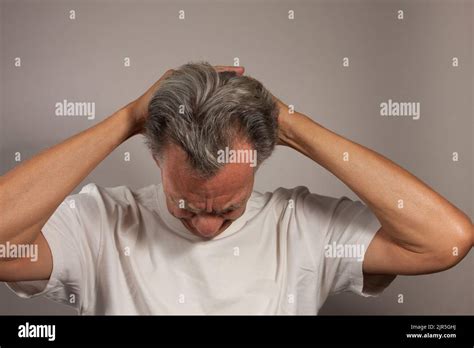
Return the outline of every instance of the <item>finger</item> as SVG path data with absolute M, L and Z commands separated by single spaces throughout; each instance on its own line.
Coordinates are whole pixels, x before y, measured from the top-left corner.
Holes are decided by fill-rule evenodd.
M 169 77 L 174 73 L 174 69 L 170 69 L 166 71 L 161 78 L 161 79 L 165 79 Z
M 236 72 L 239 76 L 243 74 L 245 70 L 245 68 L 240 66 L 214 66 L 215 70 L 219 72 L 226 71 L 232 71 Z

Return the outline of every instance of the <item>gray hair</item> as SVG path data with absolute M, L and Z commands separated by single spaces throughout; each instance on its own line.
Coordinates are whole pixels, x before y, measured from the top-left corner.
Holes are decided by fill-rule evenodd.
M 180 146 L 187 154 L 189 166 L 201 176 L 208 177 L 215 175 L 224 164 L 217 160 L 219 150 L 230 148 L 239 136 L 243 136 L 253 147 L 257 155 L 257 166 L 270 156 L 274 149 L 278 138 L 278 107 L 272 96 L 259 81 L 248 76 L 237 76 L 235 72 L 218 72 L 207 62 L 188 63 L 173 71 L 171 75 L 162 82 L 149 103 L 149 116 L 144 127 L 145 142 L 155 157 L 162 158 L 162 152 L 170 142 Z

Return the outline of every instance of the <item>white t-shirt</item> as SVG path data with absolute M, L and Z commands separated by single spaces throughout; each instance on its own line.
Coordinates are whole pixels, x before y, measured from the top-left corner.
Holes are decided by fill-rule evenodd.
M 53 254 L 53 269 L 49 281 L 27 281 L 7 284 L 15 293 L 22 297 L 45 295 L 49 299 L 75 307 L 80 314 L 317 314 L 328 295 L 344 291 L 351 291 L 364 296 L 374 296 L 383 289 L 368 293 L 363 292 L 362 258 L 373 237 L 381 226 L 374 214 L 363 203 L 343 197 L 339 199 L 310 193 L 304 186 L 290 189 L 279 188 L 273 192 L 262 194 L 254 191 L 248 203 L 244 214 L 213 240 L 204 241 L 190 232 L 167 210 L 162 185 L 152 185 L 133 191 L 124 186 L 105 188 L 89 183 L 77 194 L 68 196 L 51 217 L 42 230 Z

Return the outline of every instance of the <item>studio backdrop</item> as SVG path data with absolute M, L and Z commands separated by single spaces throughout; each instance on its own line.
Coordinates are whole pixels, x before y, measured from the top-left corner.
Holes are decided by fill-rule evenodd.
M 116 1 L 1 0 L 1 40 L 0 44 L 1 98 L 1 175 L 33 155 L 99 122 L 141 94 L 167 70 L 189 62 L 207 61 L 214 65 L 240 65 L 246 67 L 246 74 L 258 79 L 275 95 L 327 128 L 386 156 L 421 179 L 471 217 L 473 213 L 473 170 L 472 166 L 473 98 L 473 1 Z M 365 298 L 346 293 L 331 297 L 319 314 L 474 314 L 474 256 L 472 252 L 457 267 L 441 273 L 414 277 L 399 276 L 383 294 L 376 298 Z M 359 198 L 339 180 L 314 162 L 290 149 L 278 147 L 270 159 L 259 169 L 255 189 L 262 192 L 282 187 L 307 186 L 311 192 L 336 197 Z M 74 193 L 89 182 L 108 187 L 124 185 L 136 188 L 160 182 L 160 172 L 139 135 L 122 144 L 85 179 Z M 21 300 L 2 284 L 0 288 L 0 314 L 73 314 L 74 310 L 42 298 Z M 58 104 L 64 104 L 80 102 L 87 107 L 73 117 L 58 113 Z M 389 115 L 394 103 L 405 103 L 407 114 Z

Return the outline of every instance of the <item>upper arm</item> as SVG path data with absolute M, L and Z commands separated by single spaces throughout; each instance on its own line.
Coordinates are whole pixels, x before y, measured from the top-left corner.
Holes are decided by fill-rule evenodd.
M 364 256 L 363 267 L 364 274 L 369 275 L 398 275 L 412 275 L 425 274 L 443 271 L 457 264 L 463 257 L 466 253 L 463 247 L 459 247 L 459 252 L 455 252 L 456 245 L 450 245 L 446 242 L 443 249 L 425 253 L 415 252 L 401 246 L 381 227 L 375 235 Z
M 31 236 L 37 235 L 35 241 L 31 244 L 37 253 L 37 259 L 21 258 L 0 261 L 0 281 L 11 282 L 42 280 L 48 280 L 52 276 L 53 268 L 53 258 L 58 267 L 58 271 L 66 269 L 72 272 L 58 272 L 61 276 L 78 277 L 82 275 L 80 271 L 83 266 L 89 266 L 96 263 L 100 239 L 99 234 L 101 224 L 99 202 L 100 195 L 95 185 L 86 185 L 80 193 L 69 196 L 60 204 L 46 222 L 40 222 L 19 234 L 14 241 L 9 244 L 22 245 L 29 243 Z
M 9 261 L 0 261 L 0 281 L 5 281 L 7 286 L 22 298 L 28 298 L 39 295 L 43 295 L 54 301 L 79 308 L 84 308 L 95 301 L 97 274 L 102 237 L 103 218 L 106 207 L 100 192 L 94 185 L 83 188 L 79 194 L 69 196 L 61 203 L 43 226 L 37 226 L 38 231 L 41 230 L 34 242 L 34 246 L 37 246 L 38 256 L 36 262 L 32 262 L 28 259 L 20 259 Z M 25 232 L 17 237 L 17 241 L 9 241 L 12 243 L 27 239 Z M 74 301 L 70 302 L 73 294 Z
M 37 280 L 48 280 L 52 272 L 53 264 L 52 254 L 47 241 L 41 231 L 31 246 L 37 250 L 37 257 L 31 258 L 18 258 L 7 261 L 0 261 L 0 281 L 7 282 L 13 282 Z

